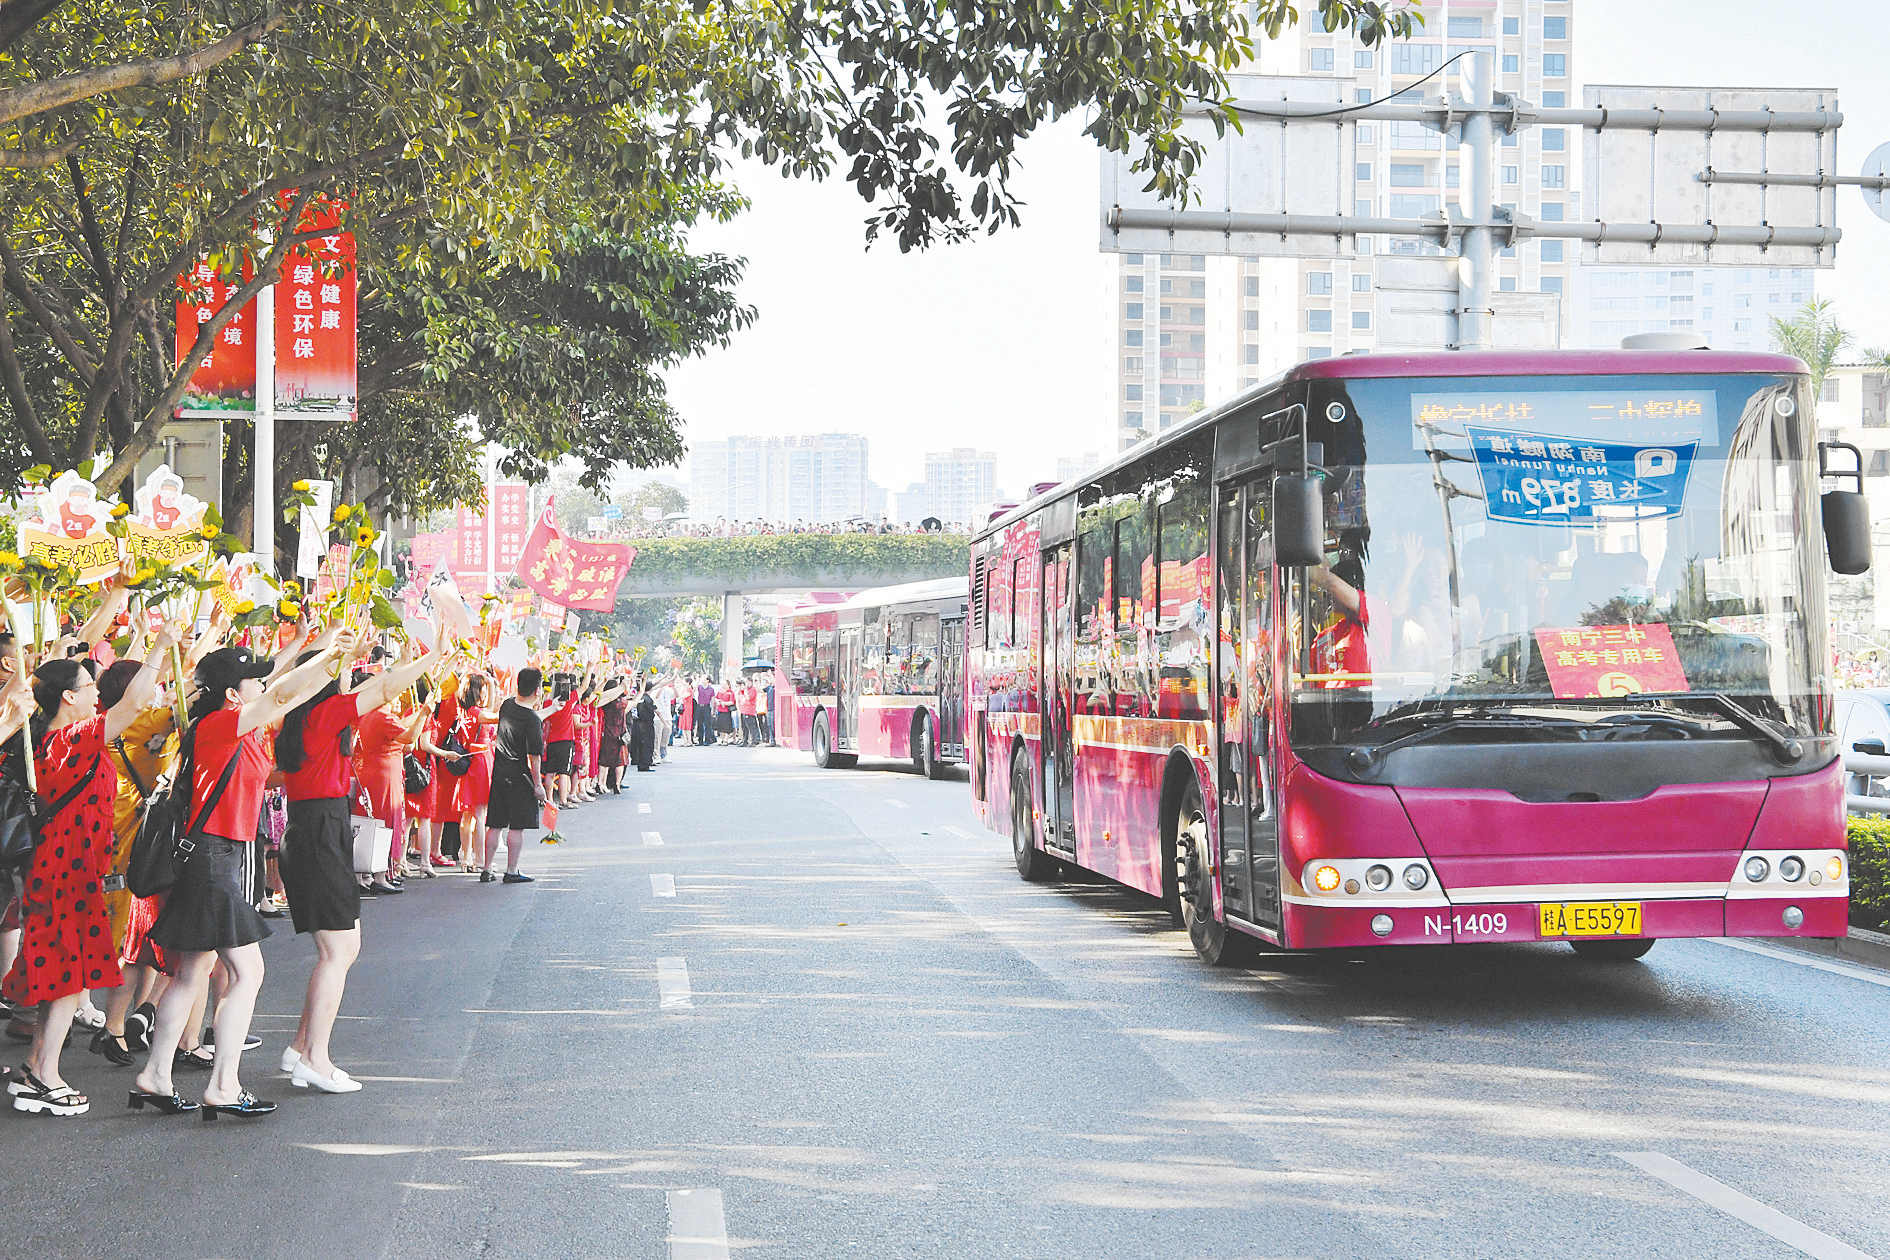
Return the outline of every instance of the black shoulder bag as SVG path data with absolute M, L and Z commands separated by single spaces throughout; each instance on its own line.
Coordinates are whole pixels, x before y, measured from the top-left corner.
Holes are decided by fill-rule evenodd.
M 37 796 L 18 780 L 9 778 L 0 781 L 0 871 L 29 864 L 39 843 L 41 831 L 81 794 L 97 775 L 100 759 L 96 759 L 90 771 L 49 807 L 42 805 Z
M 132 845 L 126 869 L 127 888 L 137 897 L 150 897 L 171 888 L 196 845 L 193 840 L 223 797 L 241 754 L 240 739 L 204 808 L 189 827 L 179 830 L 179 820 L 188 816 L 190 787 L 194 777 L 194 753 L 195 727 L 189 733 L 188 747 L 175 779 L 169 784 L 161 782 L 146 799 L 144 816 Z M 181 805 L 178 799 L 177 783 L 184 787 Z

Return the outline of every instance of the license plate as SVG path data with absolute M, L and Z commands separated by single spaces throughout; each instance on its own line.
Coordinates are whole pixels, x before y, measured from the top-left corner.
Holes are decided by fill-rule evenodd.
M 1640 936 L 1642 931 L 1641 903 L 1625 902 L 1621 903 L 1548 903 L 1539 905 L 1539 935 L 1543 938 L 1613 936 Z

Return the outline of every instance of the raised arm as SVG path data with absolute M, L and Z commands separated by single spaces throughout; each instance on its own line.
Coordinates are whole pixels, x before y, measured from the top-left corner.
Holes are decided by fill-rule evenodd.
M 344 630 L 330 645 L 305 664 L 293 668 L 269 684 L 262 695 L 244 705 L 239 715 L 237 733 L 238 737 L 258 727 L 277 723 L 292 709 L 319 691 L 331 678 L 330 667 L 337 658 L 345 661 L 354 650 L 355 642 L 352 632 Z
M 186 629 L 181 623 L 167 622 L 161 629 L 138 670 L 126 687 L 118 702 L 105 712 L 104 739 L 108 742 L 119 737 L 139 715 L 152 705 L 156 695 L 159 671 L 168 658 L 172 647 L 180 640 Z
M 430 654 L 423 654 L 410 662 L 382 672 L 363 684 L 358 693 L 360 711 L 366 713 L 387 703 L 409 687 L 425 672 L 430 662 Z
M 78 639 L 89 644 L 96 642 L 110 628 L 127 604 L 130 592 L 124 581 L 136 572 L 138 561 L 128 556 L 122 563 L 121 579 L 111 585 L 104 591 L 99 606 L 85 621 L 78 632 Z
M 0 690 L 0 745 L 6 744 L 25 723 L 34 708 L 34 704 L 20 642 L 16 636 L 12 649 L 15 667 L 7 686 Z

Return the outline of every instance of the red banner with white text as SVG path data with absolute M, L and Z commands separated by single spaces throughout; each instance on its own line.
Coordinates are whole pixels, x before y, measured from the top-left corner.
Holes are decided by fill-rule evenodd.
M 356 310 L 356 243 L 351 233 L 335 232 L 299 243 L 288 252 L 275 293 L 275 407 L 280 418 L 312 420 L 349 421 L 356 417 L 357 371 Z M 307 204 L 293 230 L 302 234 L 339 227 L 343 204 L 316 197 Z
M 615 608 L 616 589 L 634 561 L 636 550 L 624 544 L 573 541 L 564 535 L 557 522 L 553 502 L 549 500 L 527 538 L 516 568 L 525 584 L 556 605 L 608 612 Z
M 217 417 L 253 414 L 256 405 L 258 328 L 254 298 L 235 313 L 218 332 L 210 348 L 193 370 L 185 393 L 173 412 L 177 417 Z M 175 308 L 175 336 L 174 363 L 180 364 L 193 348 L 201 329 L 253 276 L 253 265 L 246 257 L 240 275 L 219 275 L 214 264 L 202 259 L 193 270 L 180 279 L 180 295 Z

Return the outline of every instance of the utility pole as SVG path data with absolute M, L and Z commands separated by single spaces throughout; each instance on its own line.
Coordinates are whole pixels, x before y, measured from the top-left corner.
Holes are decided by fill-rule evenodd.
M 1471 350 L 1493 349 L 1494 301 L 1494 225 L 1495 221 L 1492 117 L 1494 60 L 1491 50 L 1477 50 L 1463 59 L 1462 76 L 1468 108 L 1462 122 L 1459 206 L 1464 218 L 1458 273 L 1460 301 L 1457 348 Z
M 275 459 L 274 397 L 275 391 L 275 354 L 274 285 L 264 286 L 257 296 L 256 361 L 256 391 L 252 456 L 254 481 L 253 498 L 253 551 L 259 558 L 258 564 L 271 578 L 276 575 L 273 482 Z

